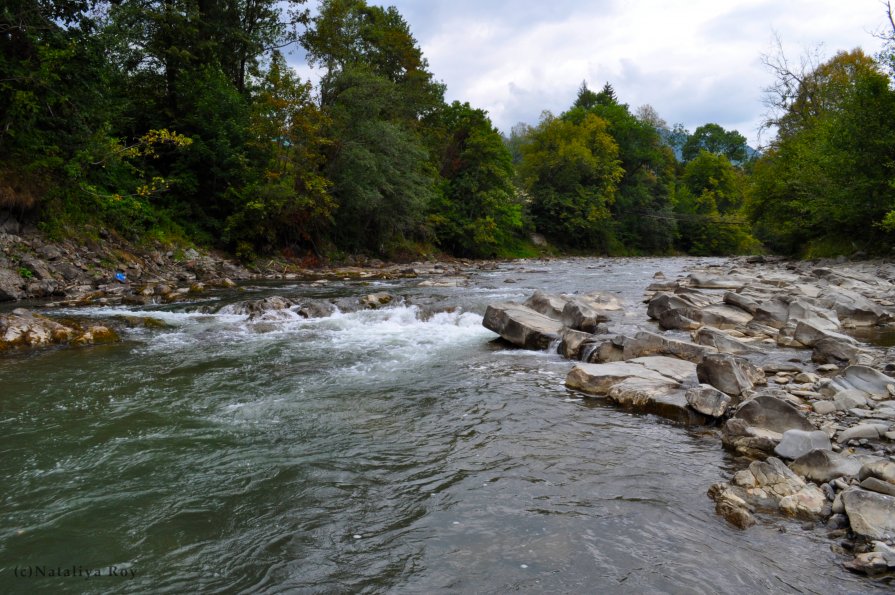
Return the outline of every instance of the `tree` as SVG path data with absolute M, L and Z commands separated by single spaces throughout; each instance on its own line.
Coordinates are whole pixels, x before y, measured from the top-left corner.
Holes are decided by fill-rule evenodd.
M 765 240 L 777 249 L 809 255 L 836 253 L 861 249 L 880 251 L 891 245 L 894 238 L 886 231 L 885 222 L 889 212 L 895 209 L 895 188 L 892 184 L 895 161 L 895 96 L 888 77 L 880 71 L 878 65 L 859 51 L 840 53 L 805 75 L 786 111 L 778 119 L 781 123 L 778 136 L 767 155 L 756 165 L 748 212 Z
M 617 196 L 611 207 L 613 240 L 616 249 L 645 253 L 659 253 L 671 251 L 676 233 L 676 227 L 672 212 L 672 198 L 674 190 L 675 160 L 672 151 L 664 145 L 659 132 L 654 126 L 639 119 L 632 114 L 627 105 L 618 103 L 616 98 L 610 102 L 601 100 L 589 109 L 573 108 L 562 117 L 578 123 L 587 114 L 594 114 L 608 123 L 607 130 L 617 144 L 623 175 L 618 185 Z M 606 92 L 603 97 L 614 96 L 614 92 Z
M 611 237 L 611 217 L 609 208 L 615 199 L 618 184 L 624 173 L 618 160 L 618 146 L 608 132 L 606 121 L 593 114 L 587 113 L 577 122 L 544 113 L 538 127 L 533 130 L 529 142 L 523 146 L 523 159 L 521 171 L 525 187 L 533 199 L 529 208 L 536 227 L 557 244 L 575 248 L 609 250 Z
M 745 183 L 742 172 L 733 166 L 726 156 L 703 150 L 685 165 L 678 190 L 676 209 L 681 233 L 679 246 L 689 254 L 701 255 L 734 254 L 751 251 L 757 248 L 757 243 L 745 230 L 744 220 L 739 214 L 743 204 Z
M 514 171 L 511 154 L 483 110 L 472 109 L 469 105 L 455 102 L 436 113 L 431 124 L 441 132 L 440 165 L 441 189 L 433 204 L 430 220 L 438 245 L 456 255 L 476 257 L 494 257 L 507 250 L 522 226 L 522 207 L 516 196 L 513 180 Z
M 234 212 L 226 221 L 225 235 L 240 256 L 250 256 L 259 251 L 268 251 L 274 247 L 288 245 L 311 250 L 320 257 L 318 245 L 332 221 L 336 205 L 330 193 L 331 182 L 322 175 L 324 152 L 330 141 L 322 136 L 327 121 L 313 100 L 310 83 L 301 81 L 288 66 L 282 54 L 275 52 L 264 78 L 259 81 L 250 119 L 248 148 L 251 161 L 256 167 L 244 188 L 231 188 L 230 197 L 234 203 Z
M 723 155 L 733 163 L 742 163 L 746 158 L 746 138 L 736 130 L 728 131 L 716 123 L 709 123 L 699 127 L 687 139 L 682 148 L 682 154 L 685 162 L 690 161 L 698 156 L 702 150 L 717 155 Z

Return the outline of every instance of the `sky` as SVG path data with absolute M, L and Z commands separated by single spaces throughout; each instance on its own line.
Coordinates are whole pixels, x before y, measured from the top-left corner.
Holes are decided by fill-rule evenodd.
M 501 0 L 368 0 L 368 3 L 396 7 L 408 23 L 436 78 L 447 85 L 447 100 L 461 100 L 488 111 L 494 124 L 505 133 L 518 121 L 536 125 L 544 109 L 558 114 L 570 107 L 583 80 L 596 92 L 608 81 L 619 99 L 633 109 L 649 103 L 669 125 L 681 123 L 691 131 L 708 121 L 742 132 L 754 147 L 771 139 L 757 134 L 765 109 L 762 90 L 774 80 L 760 58 L 774 52 L 776 37 L 781 40 L 786 56 L 797 63 L 804 52 L 818 50 L 828 59 L 838 51 L 860 47 L 874 55 L 881 47 L 872 34 L 883 30 L 887 22 L 884 3 L 877 0 Z M 308 73 L 307 66 L 297 64 L 299 70 Z

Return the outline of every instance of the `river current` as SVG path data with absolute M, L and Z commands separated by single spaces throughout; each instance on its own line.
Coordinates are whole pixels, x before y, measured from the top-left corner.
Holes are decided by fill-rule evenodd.
M 0 360 L 0 592 L 36 593 L 343 592 L 757 593 L 762 592 L 841 593 L 883 591 L 885 586 L 845 572 L 822 528 L 767 516 L 747 531 L 736 530 L 715 514 L 707 489 L 739 468 L 710 428 L 689 428 L 582 399 L 562 385 L 573 364 L 554 354 L 507 349 L 480 322 L 489 301 L 524 299 L 536 289 L 567 292 L 614 291 L 626 299 L 627 313 L 612 329 L 627 332 L 646 321 L 643 291 L 658 270 L 673 279 L 696 259 L 573 259 L 560 261 L 509 263 L 471 275 L 469 287 L 419 287 L 419 280 L 251 286 L 198 303 L 137 308 L 91 308 L 68 313 L 99 318 L 140 315 L 164 321 L 166 329 L 128 329 L 121 344 L 6 356 Z M 381 310 L 336 314 L 328 318 L 249 323 L 244 316 L 205 313 L 235 301 L 277 294 L 293 299 L 357 296 L 385 290 L 404 299 Z

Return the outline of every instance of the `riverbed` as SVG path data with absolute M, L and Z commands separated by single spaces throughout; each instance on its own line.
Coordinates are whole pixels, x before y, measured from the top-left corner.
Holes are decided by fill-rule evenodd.
M 600 290 L 618 293 L 627 302 L 626 315 L 611 328 L 623 333 L 646 324 L 642 293 L 658 271 L 673 279 L 687 268 L 711 259 L 674 259 L 578 259 L 506 263 L 493 270 L 472 271 L 465 287 L 419 287 L 420 280 L 246 286 L 193 303 L 133 308 L 89 308 L 65 313 L 102 319 L 137 315 L 163 321 L 165 328 L 132 328 L 119 344 L 5 356 L 0 364 L 0 589 L 5 592 L 438 592 L 797 592 L 810 593 L 885 592 L 888 586 L 843 571 L 824 529 L 769 516 L 747 531 L 736 530 L 715 514 L 706 490 L 740 467 L 722 450 L 714 428 L 684 426 L 615 409 L 568 391 L 562 383 L 573 364 L 552 353 L 510 350 L 480 324 L 488 302 L 524 299 L 536 289 L 567 292 Z M 340 313 L 325 318 L 249 323 L 245 316 L 214 314 L 224 304 L 267 296 L 330 298 L 364 295 L 384 291 L 402 298 L 382 309 Z

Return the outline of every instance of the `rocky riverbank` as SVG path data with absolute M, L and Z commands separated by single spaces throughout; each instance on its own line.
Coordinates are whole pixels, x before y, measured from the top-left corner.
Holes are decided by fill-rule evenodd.
M 102 231 L 95 241 L 49 241 L 35 229 L 6 221 L 0 229 L 0 303 L 28 302 L 37 304 L 44 310 L 62 307 L 168 304 L 202 298 L 214 290 L 236 288 L 242 283 L 255 281 L 296 280 L 323 285 L 332 280 L 421 278 L 421 286 L 463 286 L 467 281 L 463 271 L 472 264 L 464 261 L 398 264 L 366 259 L 353 259 L 349 266 L 306 268 L 300 263 L 281 258 L 262 260 L 247 267 L 222 254 L 189 248 L 175 249 L 157 244 L 151 248 L 137 246 Z M 8 314 L 0 314 L 0 351 L 71 345 L 84 345 L 118 340 L 115 328 L 97 327 L 89 322 L 35 314 L 21 307 Z M 311 304 L 311 310 L 328 309 L 334 305 Z M 290 303 L 288 307 L 300 313 L 304 305 Z M 364 304 L 340 304 L 341 308 L 358 308 Z M 489 267 L 491 263 L 476 263 L 477 267 Z
M 519 348 L 553 349 L 578 362 L 568 374 L 566 386 L 591 398 L 599 398 L 636 411 L 656 414 L 679 421 L 717 426 L 721 443 L 743 460 L 743 468 L 730 481 L 712 486 L 709 492 L 719 514 L 743 530 L 756 523 L 756 514 L 779 514 L 794 517 L 828 533 L 834 550 L 848 556 L 848 569 L 873 575 L 895 570 L 895 366 L 893 350 L 859 340 L 854 336 L 887 337 L 895 320 L 895 264 L 880 262 L 843 262 L 807 263 L 751 258 L 691 271 L 688 277 L 668 281 L 660 271 L 646 291 L 647 316 L 638 332 L 619 335 L 611 330 L 625 315 L 625 306 L 607 293 L 552 295 L 536 292 L 524 304 L 502 303 L 490 305 L 483 324 Z

